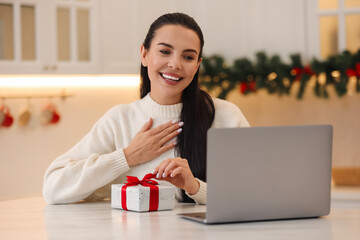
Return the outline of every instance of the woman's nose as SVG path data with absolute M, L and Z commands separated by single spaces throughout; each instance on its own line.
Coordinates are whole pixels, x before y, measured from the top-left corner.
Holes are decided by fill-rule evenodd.
M 178 56 L 174 56 L 170 58 L 168 64 L 168 66 L 174 69 L 181 69 L 181 62 L 179 57 Z

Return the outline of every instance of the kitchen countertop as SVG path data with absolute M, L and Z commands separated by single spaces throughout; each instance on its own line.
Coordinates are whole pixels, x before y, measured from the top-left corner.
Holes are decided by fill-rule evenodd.
M 5 201 L 0 201 L 0 239 L 130 239 L 134 240 L 139 239 L 236 239 L 242 238 L 247 239 L 352 239 L 360 240 L 360 188 L 344 188 L 334 187 L 332 193 L 332 207 L 330 215 L 318 218 L 274 221 L 205 225 L 180 218 L 176 214 L 182 212 L 188 212 L 205 211 L 207 206 L 201 205 L 178 203 L 173 211 L 148 212 L 142 213 L 111 209 L 109 201 L 61 205 L 46 205 L 42 197 L 28 198 Z

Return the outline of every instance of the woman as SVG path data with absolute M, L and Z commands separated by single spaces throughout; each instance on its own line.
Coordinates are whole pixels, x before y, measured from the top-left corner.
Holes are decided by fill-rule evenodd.
M 76 202 L 82 200 L 98 200 L 111 197 L 111 184 L 126 182 L 126 176 L 136 176 L 140 178 L 150 172 L 154 173 L 158 179 L 177 187 L 176 200 L 181 201 L 194 201 L 200 204 L 206 204 L 206 132 L 211 127 L 239 127 L 250 126 L 241 112 L 234 104 L 218 99 L 213 99 L 205 92 L 200 90 L 198 82 L 199 69 L 204 42 L 201 30 L 193 18 L 181 13 L 174 13 L 161 16 L 151 25 L 144 42 L 141 47 L 141 99 L 133 103 L 118 105 L 109 110 L 93 127 L 91 131 L 71 149 L 53 162 L 45 173 L 43 193 L 45 200 L 51 204 Z

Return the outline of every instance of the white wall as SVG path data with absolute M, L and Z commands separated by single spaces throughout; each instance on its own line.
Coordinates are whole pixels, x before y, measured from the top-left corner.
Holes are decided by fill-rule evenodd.
M 129 103 L 139 98 L 138 89 L 135 87 L 118 87 L 114 88 L 71 88 L 67 89 L 75 96 L 67 98 L 65 101 L 58 99 L 51 100 L 57 107 L 61 115 L 61 120 L 59 124 L 52 126 L 41 126 L 38 116 L 41 109 L 48 101 L 48 99 L 32 99 L 31 102 L 35 110 L 31 124 L 24 128 L 20 127 L 16 121 L 11 128 L 0 127 L 0 199 L 16 198 L 22 196 L 40 195 L 41 191 L 44 172 L 51 162 L 58 156 L 63 153 L 76 143 L 83 136 L 87 133 L 98 118 L 107 110 L 112 106 L 118 103 Z M 12 114 L 16 117 L 18 111 L 26 105 L 26 99 L 9 99 L 4 102 L 10 107 Z M 1 88 L 0 93 L 12 94 L 28 92 L 30 90 L 22 89 L 7 89 Z M 47 92 L 54 92 L 62 89 L 46 89 Z M 39 93 L 39 90 L 33 90 L 33 92 Z

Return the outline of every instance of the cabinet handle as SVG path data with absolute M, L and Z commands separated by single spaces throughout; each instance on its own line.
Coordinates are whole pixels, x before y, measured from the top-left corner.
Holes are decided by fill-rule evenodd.
M 57 70 L 57 66 L 55 65 L 53 65 L 52 70 L 55 71 Z
M 49 66 L 47 65 L 46 64 L 43 68 L 43 70 L 48 71 L 49 70 Z

